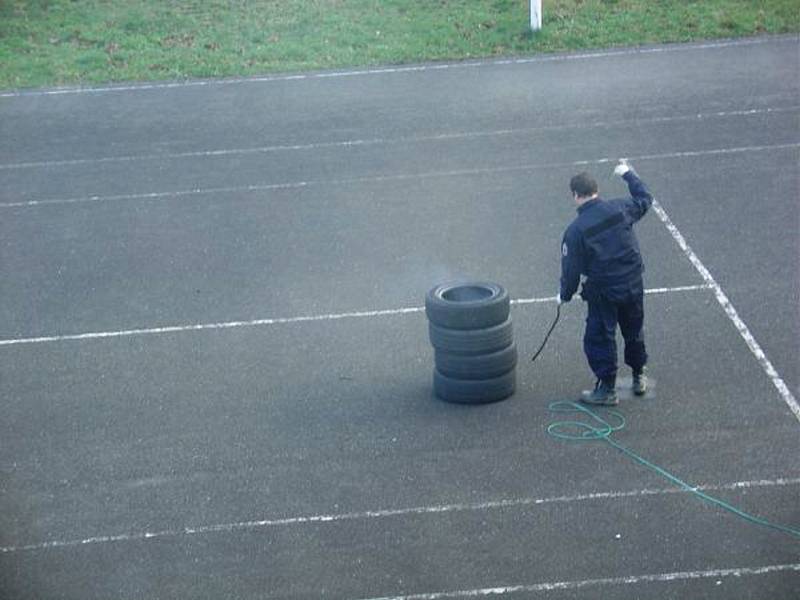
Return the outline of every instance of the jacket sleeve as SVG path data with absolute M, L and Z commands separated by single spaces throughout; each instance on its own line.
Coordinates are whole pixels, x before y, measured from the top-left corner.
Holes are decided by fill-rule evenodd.
M 634 223 L 641 219 L 646 213 L 652 204 L 653 198 L 646 185 L 632 169 L 623 175 L 623 179 L 627 182 L 631 197 L 626 199 L 622 202 L 623 208 L 627 215 Z
M 577 290 L 580 280 L 580 276 L 583 271 L 584 263 L 584 251 L 582 238 L 578 229 L 574 227 L 569 227 L 565 233 L 563 238 L 561 251 L 562 255 L 562 264 L 560 284 L 560 293 L 561 299 L 565 302 L 569 302 Z

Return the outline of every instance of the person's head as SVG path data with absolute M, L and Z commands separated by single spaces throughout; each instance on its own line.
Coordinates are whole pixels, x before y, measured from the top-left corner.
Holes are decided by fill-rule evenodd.
M 580 203 L 589 199 L 596 197 L 598 193 L 598 186 L 596 180 L 587 172 L 581 172 L 570 179 L 570 189 L 576 201 Z

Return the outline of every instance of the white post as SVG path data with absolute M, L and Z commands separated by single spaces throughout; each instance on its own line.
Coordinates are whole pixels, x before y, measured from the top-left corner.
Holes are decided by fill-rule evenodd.
M 542 25 L 542 0 L 530 0 L 530 25 L 532 31 L 537 31 L 541 29 Z

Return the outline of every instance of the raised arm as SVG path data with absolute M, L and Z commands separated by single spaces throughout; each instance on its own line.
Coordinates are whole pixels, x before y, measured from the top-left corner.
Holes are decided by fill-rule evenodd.
M 622 207 L 632 222 L 636 222 L 644 216 L 652 204 L 653 197 L 645 184 L 625 160 L 621 160 L 615 169 L 614 172 L 625 180 L 628 185 L 630 197 L 619 201 Z

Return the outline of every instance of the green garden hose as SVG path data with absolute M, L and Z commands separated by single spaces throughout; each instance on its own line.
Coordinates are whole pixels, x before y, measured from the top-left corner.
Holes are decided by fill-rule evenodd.
M 622 452 L 635 461 L 703 500 L 732 513 L 749 522 L 777 530 L 800 539 L 800 529 L 777 524 L 750 514 L 699 490 L 658 466 L 652 463 L 616 441 L 612 438 L 612 434 L 623 429 L 627 422 L 619 411 L 606 409 L 607 414 L 615 423 L 610 422 L 589 408 L 575 402 L 559 401 L 549 404 L 549 411 L 557 413 L 578 413 L 589 417 L 590 421 L 566 420 L 551 423 L 546 430 L 549 435 L 562 440 L 577 441 L 604 441 Z

